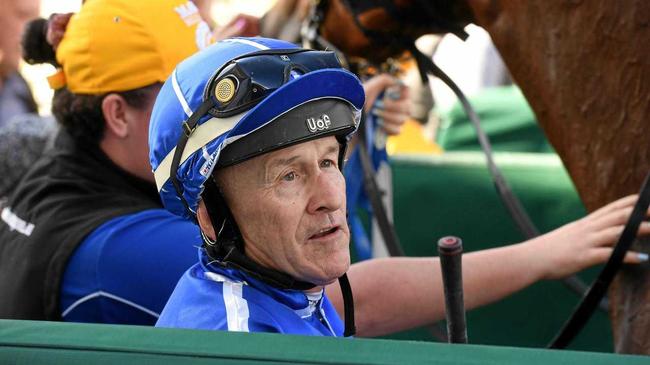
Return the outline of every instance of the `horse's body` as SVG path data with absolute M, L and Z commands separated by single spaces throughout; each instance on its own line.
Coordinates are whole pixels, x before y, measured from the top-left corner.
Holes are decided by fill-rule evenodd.
M 477 23 L 489 32 L 513 76 L 524 92 L 547 136 L 562 159 L 587 209 L 591 211 L 617 198 L 638 191 L 644 176 L 650 169 L 650 145 L 646 140 L 650 133 L 650 4 L 646 1 L 594 1 L 495 1 L 471 4 Z M 624 268 L 616 279 L 610 292 L 612 319 L 616 351 L 650 354 L 650 270 L 646 267 Z M 646 245 L 636 250 L 648 252 L 650 248 Z
M 488 31 L 514 78 L 525 94 L 548 138 L 562 159 L 587 209 L 592 211 L 617 198 L 636 192 L 650 168 L 650 144 L 646 142 L 650 132 L 650 8 L 650 2 L 643 0 L 541 1 L 465 0 L 448 10 L 458 24 L 474 22 Z M 615 281 L 610 292 L 611 313 L 616 351 L 630 353 L 650 353 L 650 268 L 645 265 L 633 268 L 624 268 Z M 321 30 L 323 35 L 350 55 L 363 56 L 377 60 L 391 55 L 395 50 L 385 44 L 375 44 L 356 27 L 352 17 L 340 0 L 332 1 Z M 440 29 L 433 23 L 428 30 L 421 27 L 402 27 L 388 13 L 378 10 L 357 18 L 360 24 L 370 30 L 383 31 L 403 31 L 412 37 Z M 395 0 L 395 6 L 402 9 L 421 6 L 417 0 Z M 649 252 L 650 246 L 637 244 L 636 251 Z M 408 19 L 400 19 L 407 25 Z

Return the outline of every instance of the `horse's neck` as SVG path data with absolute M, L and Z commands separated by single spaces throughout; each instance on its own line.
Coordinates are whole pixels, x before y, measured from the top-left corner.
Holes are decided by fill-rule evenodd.
M 620 196 L 636 191 L 650 165 L 650 154 L 646 143 L 641 143 L 648 136 L 648 107 L 650 103 L 650 83 L 647 79 L 650 69 L 647 59 L 650 36 L 650 29 L 647 25 L 650 2 L 636 2 L 634 6 L 623 7 L 616 2 L 597 0 L 586 2 L 502 1 L 468 0 L 477 22 L 488 31 L 512 74 L 529 101 L 549 139 L 562 158 L 587 208 L 592 210 Z

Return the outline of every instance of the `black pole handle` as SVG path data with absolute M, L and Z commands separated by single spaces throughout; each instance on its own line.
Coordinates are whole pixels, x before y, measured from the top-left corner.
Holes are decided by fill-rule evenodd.
M 445 304 L 448 338 L 448 343 L 468 343 L 463 291 L 462 268 L 462 253 L 463 251 L 462 242 L 459 238 L 452 236 L 442 237 L 438 242 L 438 251 L 440 260 L 445 297 Z

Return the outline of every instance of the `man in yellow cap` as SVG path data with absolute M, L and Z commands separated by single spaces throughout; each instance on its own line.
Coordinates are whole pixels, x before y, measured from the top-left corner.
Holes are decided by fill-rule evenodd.
M 186 222 L 162 212 L 148 162 L 147 133 L 151 108 L 161 85 L 180 61 L 212 41 L 210 29 L 202 20 L 195 5 L 187 0 L 93 0 L 85 2 L 79 13 L 71 18 L 55 54 L 61 70 L 49 81 L 56 89 L 53 101 L 53 113 L 62 127 L 53 151 L 35 164 L 2 210 L 0 227 L 0 318 L 18 318 L 152 324 L 180 275 L 195 260 L 195 253 L 188 248 L 186 257 L 163 245 L 185 241 L 164 239 L 198 234 Z

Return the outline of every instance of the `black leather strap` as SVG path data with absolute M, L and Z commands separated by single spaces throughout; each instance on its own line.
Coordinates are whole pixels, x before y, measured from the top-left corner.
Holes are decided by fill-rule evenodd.
M 595 310 L 598 304 L 603 297 L 616 274 L 621 267 L 625 256 L 635 239 L 641 222 L 645 219 L 648 208 L 650 204 L 650 171 L 646 177 L 640 192 L 639 197 L 619 239 L 608 261 L 582 300 L 576 307 L 572 315 L 567 321 L 548 347 L 555 349 L 562 349 L 569 345 L 574 338 L 582 329 Z
M 342 294 L 344 302 L 344 319 L 345 323 L 344 336 L 345 337 L 355 336 L 356 332 L 354 313 L 354 305 L 353 296 L 350 284 L 346 272 L 338 280 L 341 287 Z
M 360 160 L 364 175 L 363 180 L 364 188 L 369 200 L 373 211 L 373 215 L 376 220 L 390 256 L 406 256 L 402 247 L 397 234 L 393 225 L 388 218 L 387 211 L 382 200 L 382 194 L 375 177 L 375 172 L 368 152 L 366 148 L 366 142 L 365 127 L 364 125 L 367 121 L 364 113 L 362 120 L 362 124 L 358 130 L 359 141 L 358 144 Z
M 200 106 L 182 125 L 183 133 L 180 134 L 172 160 L 170 171 L 170 179 L 181 201 L 190 217 L 195 218 L 195 214 L 191 210 L 187 201 L 184 197 L 184 190 L 177 177 L 178 169 L 183 152 L 191 134 L 196 127 L 201 117 L 205 115 L 213 106 L 213 101 L 210 99 L 206 99 Z

